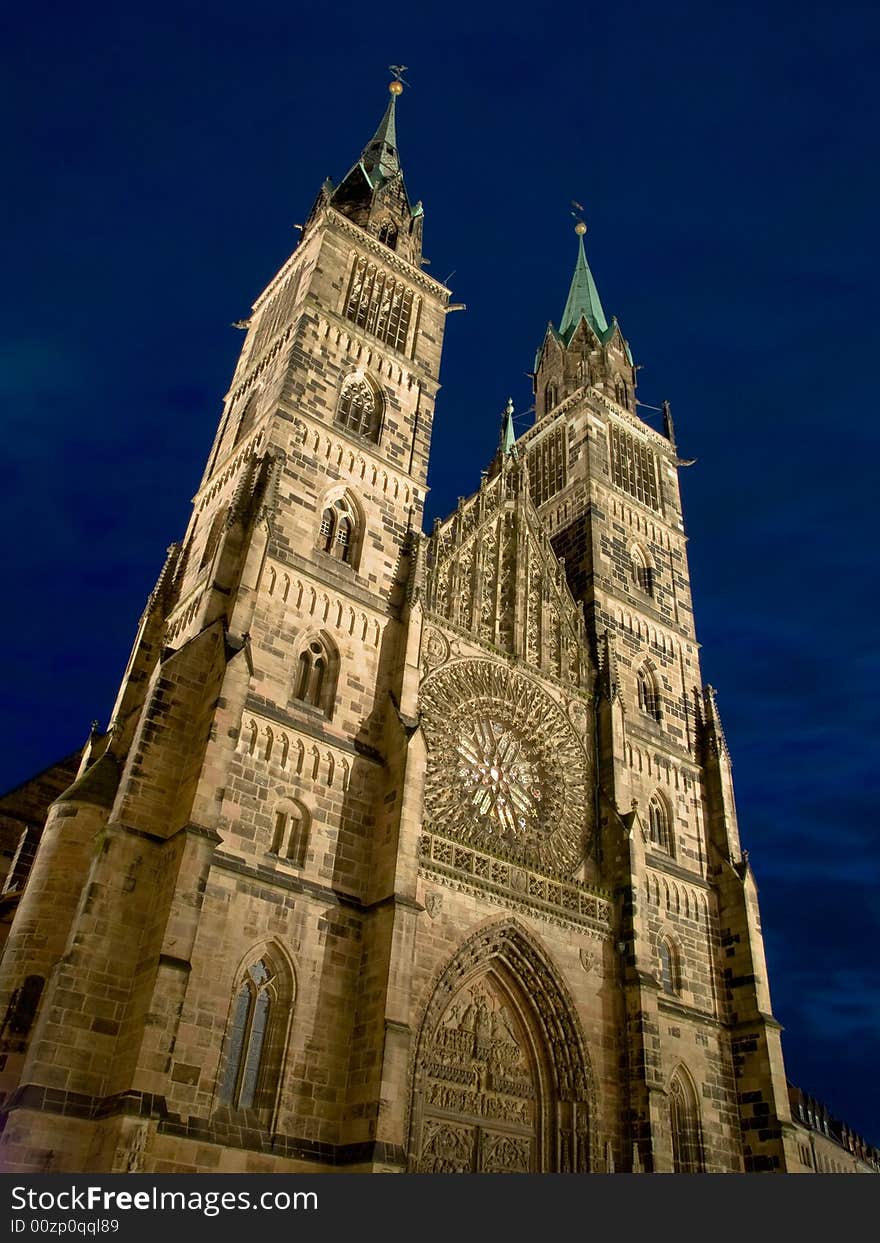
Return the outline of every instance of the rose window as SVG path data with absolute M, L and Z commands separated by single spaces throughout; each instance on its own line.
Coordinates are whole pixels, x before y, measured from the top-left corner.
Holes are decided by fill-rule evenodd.
M 592 812 L 588 792 L 588 745 L 559 706 L 540 684 L 500 663 L 475 658 L 444 666 L 428 677 L 421 687 L 421 718 L 427 746 L 425 825 L 431 831 L 531 865 L 570 873 L 583 857 Z
M 540 765 L 521 738 L 500 720 L 482 719 L 474 722 L 472 733 L 459 739 L 456 749 L 459 757 L 457 774 L 464 784 L 467 799 L 475 813 L 484 820 L 487 830 L 513 841 L 524 838 L 528 830 L 538 828 L 542 797 Z

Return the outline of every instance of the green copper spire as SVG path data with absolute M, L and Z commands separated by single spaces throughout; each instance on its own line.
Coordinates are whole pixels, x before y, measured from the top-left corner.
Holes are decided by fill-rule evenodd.
M 395 109 L 397 93 L 392 92 L 384 115 L 373 137 L 364 149 L 361 159 L 361 164 L 373 184 L 380 179 L 387 180 L 401 171 L 397 146 Z
M 608 325 L 593 277 L 586 259 L 583 242 L 584 225 L 576 229 L 579 235 L 578 256 L 572 281 L 559 329 L 560 334 L 568 345 L 580 318 L 584 317 L 600 338 L 608 333 Z
M 509 398 L 502 417 L 500 445 L 500 452 L 502 456 L 519 457 L 515 442 L 516 438 L 513 422 L 514 405 L 512 399 Z
M 333 208 L 367 231 L 406 260 L 417 265 L 421 262 L 421 249 L 423 209 L 421 203 L 411 204 L 404 183 L 397 145 L 395 108 L 397 96 L 404 90 L 403 82 L 396 78 L 389 85 L 390 99 L 375 133 L 363 149 L 358 160 L 335 189 L 329 190 L 329 201 Z M 395 73 L 401 67 L 391 67 Z

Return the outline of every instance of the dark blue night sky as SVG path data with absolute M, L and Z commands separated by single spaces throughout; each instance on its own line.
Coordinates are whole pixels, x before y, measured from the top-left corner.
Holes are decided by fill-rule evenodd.
M 576 251 L 569 201 L 586 205 L 588 254 L 607 314 L 616 314 L 638 361 L 642 402 L 672 401 L 681 456 L 698 460 L 682 479 L 704 677 L 716 687 L 734 763 L 742 835 L 758 878 L 772 990 L 789 1076 L 876 1143 L 880 1142 L 877 763 L 878 705 L 876 494 L 877 229 L 880 12 L 875 4 L 708 4 L 703 0 L 608 4 L 418 3 L 382 11 L 371 6 L 176 1 L 133 12 L 98 4 L 16 6 L 5 17 L 1 94 L 4 130 L 2 389 L 6 452 L 1 464 L 6 615 L 2 789 L 81 745 L 93 717 L 106 723 L 142 607 L 170 542 L 182 535 L 242 336 L 232 328 L 290 252 L 322 179 L 344 175 L 385 109 L 388 62 L 406 62 L 411 85 L 398 106 L 398 136 L 410 195 L 425 200 L 425 254 L 468 311 L 449 317 L 434 442 L 429 520 L 475 488 L 496 443 L 499 414 L 509 394 L 527 427 L 532 363 L 548 319 L 561 315 Z

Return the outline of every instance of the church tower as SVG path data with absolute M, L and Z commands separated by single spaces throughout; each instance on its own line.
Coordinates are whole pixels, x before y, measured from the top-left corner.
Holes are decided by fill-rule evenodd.
M 91 737 L 76 782 L 54 803 L 0 969 L 3 1009 L 13 996 L 17 1008 L 2 1075 L 9 1113 L 2 1141 L 4 1168 L 139 1169 L 158 1131 L 155 1161 L 176 1163 L 170 1149 L 189 1146 L 192 1169 L 198 1137 L 189 1120 L 209 1117 L 217 1168 L 245 1168 L 243 1159 L 220 1160 L 221 1146 L 247 1130 L 278 1159 L 335 1162 L 341 1145 L 349 1164 L 361 1151 L 340 1136 L 369 1133 L 379 1092 L 373 995 L 387 988 L 388 965 L 381 946 L 396 918 L 395 837 L 405 792 L 399 766 L 405 731 L 395 712 L 406 636 L 400 621 L 413 537 L 421 523 L 448 291 L 421 270 L 422 204 L 409 202 L 396 148 L 397 81 L 376 134 L 338 187 L 323 185 L 294 252 L 256 302 L 184 539 L 173 547 L 143 616 L 107 733 Z M 287 1149 L 276 1137 L 294 1131 Z
M 579 237 L 575 271 L 561 323 L 549 326 L 535 366 L 537 422 L 517 441 L 508 406 L 497 453 L 477 490 L 425 536 L 422 520 L 448 290 L 422 271 L 422 206 L 409 200 L 396 147 L 397 80 L 377 131 L 341 183 L 323 185 L 292 255 L 255 303 L 186 533 L 170 553 L 142 617 L 108 730 L 91 734 L 74 781 L 53 800 L 0 962 L 2 1161 L 5 1170 L 191 1172 L 687 1172 L 797 1169 L 777 1026 L 771 1014 L 754 880 L 738 841 L 729 760 L 713 694 L 700 679 L 670 412 L 661 435 L 637 415 L 633 359 L 616 320 L 607 320 Z
M 623 1020 L 634 1152 L 650 1168 L 721 1168 L 740 1144 L 746 1171 L 797 1168 L 777 1024 L 772 1017 L 754 879 L 739 842 L 729 757 L 712 688 L 701 682 L 678 479 L 678 459 L 670 407 L 664 402 L 662 433 L 639 417 L 633 356 L 616 320 L 607 320 L 584 250 L 585 224 L 579 220 L 577 261 L 559 327 L 549 324 L 535 368 L 536 421 L 519 446 L 528 458 L 533 498 L 575 598 L 582 604 L 598 674 L 596 699 L 598 846 L 601 873 L 619 897 Z M 712 1101 L 717 1113 L 713 1125 L 678 1138 L 670 1121 Z

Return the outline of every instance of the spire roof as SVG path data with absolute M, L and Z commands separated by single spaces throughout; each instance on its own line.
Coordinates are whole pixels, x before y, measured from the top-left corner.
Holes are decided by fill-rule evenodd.
M 390 98 L 382 118 L 373 136 L 364 148 L 358 161 L 349 171 L 334 193 L 334 197 L 338 198 L 341 190 L 346 198 L 351 191 L 357 193 L 356 186 L 365 187 L 370 195 L 394 178 L 402 175 L 397 145 L 395 109 L 399 83 L 393 82 L 390 87 Z
M 389 85 L 390 99 L 375 133 L 363 149 L 359 158 L 339 184 L 331 193 L 331 200 L 335 206 L 363 225 L 367 220 L 358 218 L 357 212 L 368 213 L 380 194 L 387 189 L 391 195 L 399 189 L 401 202 L 410 218 L 421 214 L 421 204 L 412 209 L 405 189 L 397 145 L 395 108 L 397 96 L 404 89 L 400 82 L 394 81 Z
M 364 149 L 360 161 L 371 183 L 375 185 L 380 177 L 386 181 L 401 171 L 396 136 L 396 119 L 395 108 L 397 95 L 392 92 L 385 112 L 373 137 Z
M 567 344 L 581 319 L 586 317 L 587 322 L 600 337 L 608 334 L 609 328 L 593 277 L 587 262 L 583 242 L 583 235 L 579 230 L 578 255 L 568 297 L 558 331 Z

